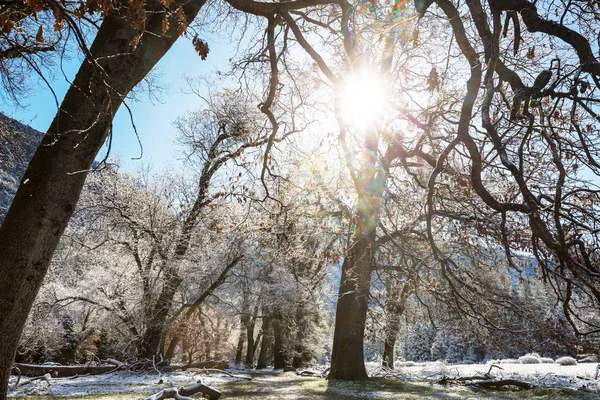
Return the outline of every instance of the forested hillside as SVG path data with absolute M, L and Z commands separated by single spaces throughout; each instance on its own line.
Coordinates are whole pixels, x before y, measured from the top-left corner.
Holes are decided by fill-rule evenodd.
M 27 164 L 32 157 L 40 142 L 43 134 L 23 124 L 0 113 L 0 224 L 2 223 L 25 171 Z

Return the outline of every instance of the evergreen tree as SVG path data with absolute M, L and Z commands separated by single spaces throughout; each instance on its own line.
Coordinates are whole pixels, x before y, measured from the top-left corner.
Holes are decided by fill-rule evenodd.
M 96 355 L 100 360 L 105 360 L 109 358 L 114 358 L 116 353 L 116 341 L 110 334 L 108 330 L 104 329 L 101 332 L 99 340 L 96 343 L 97 352 Z
M 417 322 L 406 332 L 404 344 L 404 356 L 406 360 L 415 361 L 428 361 L 432 360 L 431 349 L 436 335 L 435 330 L 431 327 L 422 325 L 421 323 Z
M 68 313 L 61 316 L 61 322 L 63 333 L 60 343 L 60 347 L 58 351 L 57 361 L 63 364 L 72 364 L 76 362 L 77 358 L 77 350 L 79 345 L 79 341 L 74 329 L 74 322 L 72 316 Z

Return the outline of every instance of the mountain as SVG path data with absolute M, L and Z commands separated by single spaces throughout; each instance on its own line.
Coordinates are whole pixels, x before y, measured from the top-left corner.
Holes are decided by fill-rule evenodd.
M 2 224 L 5 215 L 8 210 L 28 164 L 35 152 L 44 134 L 0 113 L 0 225 Z

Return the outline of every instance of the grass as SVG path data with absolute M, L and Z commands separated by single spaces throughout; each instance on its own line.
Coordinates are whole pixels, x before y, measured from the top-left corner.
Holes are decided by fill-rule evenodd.
M 425 384 L 408 383 L 396 380 L 380 378 L 373 378 L 367 381 L 354 382 L 328 381 L 324 379 L 308 378 L 299 377 L 292 373 L 277 374 L 258 376 L 253 381 L 243 381 L 227 382 L 217 387 L 223 393 L 222 400 L 234 399 L 239 400 L 278 400 L 282 398 L 291 398 L 299 400 L 348 400 L 371 399 L 409 400 L 428 399 L 455 400 L 513 400 L 520 399 L 553 400 L 563 399 L 576 400 L 589 400 L 596 399 L 598 395 L 572 390 L 537 389 L 526 391 L 501 391 L 473 390 L 463 387 L 457 387 L 447 388 Z M 147 396 L 136 392 L 136 394 L 102 395 L 69 397 L 37 396 L 15 398 L 21 400 L 136 400 L 142 399 Z

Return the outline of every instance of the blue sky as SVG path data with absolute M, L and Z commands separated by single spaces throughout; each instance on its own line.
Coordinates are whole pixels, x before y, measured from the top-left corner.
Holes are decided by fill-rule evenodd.
M 142 101 L 129 103 L 143 148 L 143 156 L 141 160 L 135 160 L 140 154 L 140 148 L 130 121 L 130 117 L 125 107 L 121 107 L 113 123 L 113 139 L 111 155 L 119 157 L 123 167 L 132 171 L 151 163 L 155 171 L 174 165 L 178 157 L 173 141 L 175 137 L 174 120 L 189 110 L 197 109 L 202 106 L 202 101 L 194 95 L 182 93 L 187 86 L 184 76 L 196 76 L 210 73 L 220 68 L 225 69 L 228 60 L 236 49 L 227 41 L 209 34 L 204 38 L 209 42 L 210 51 L 207 60 L 203 61 L 195 52 L 191 41 L 181 38 L 163 58 L 155 69 L 160 74 L 159 84 L 168 88 L 160 97 L 161 101 L 152 103 L 148 97 L 141 92 L 138 97 Z M 25 99 L 26 108 L 17 108 L 12 104 L 4 102 L 0 104 L 0 111 L 42 132 L 46 131 L 56 113 L 56 103 L 48 87 L 41 82 L 33 89 L 31 97 Z M 70 84 L 58 72 L 50 84 L 61 101 Z M 74 60 L 64 64 L 64 70 L 69 80 L 74 77 L 80 65 L 81 60 Z M 98 155 L 98 159 L 102 159 L 106 153 L 106 145 Z

